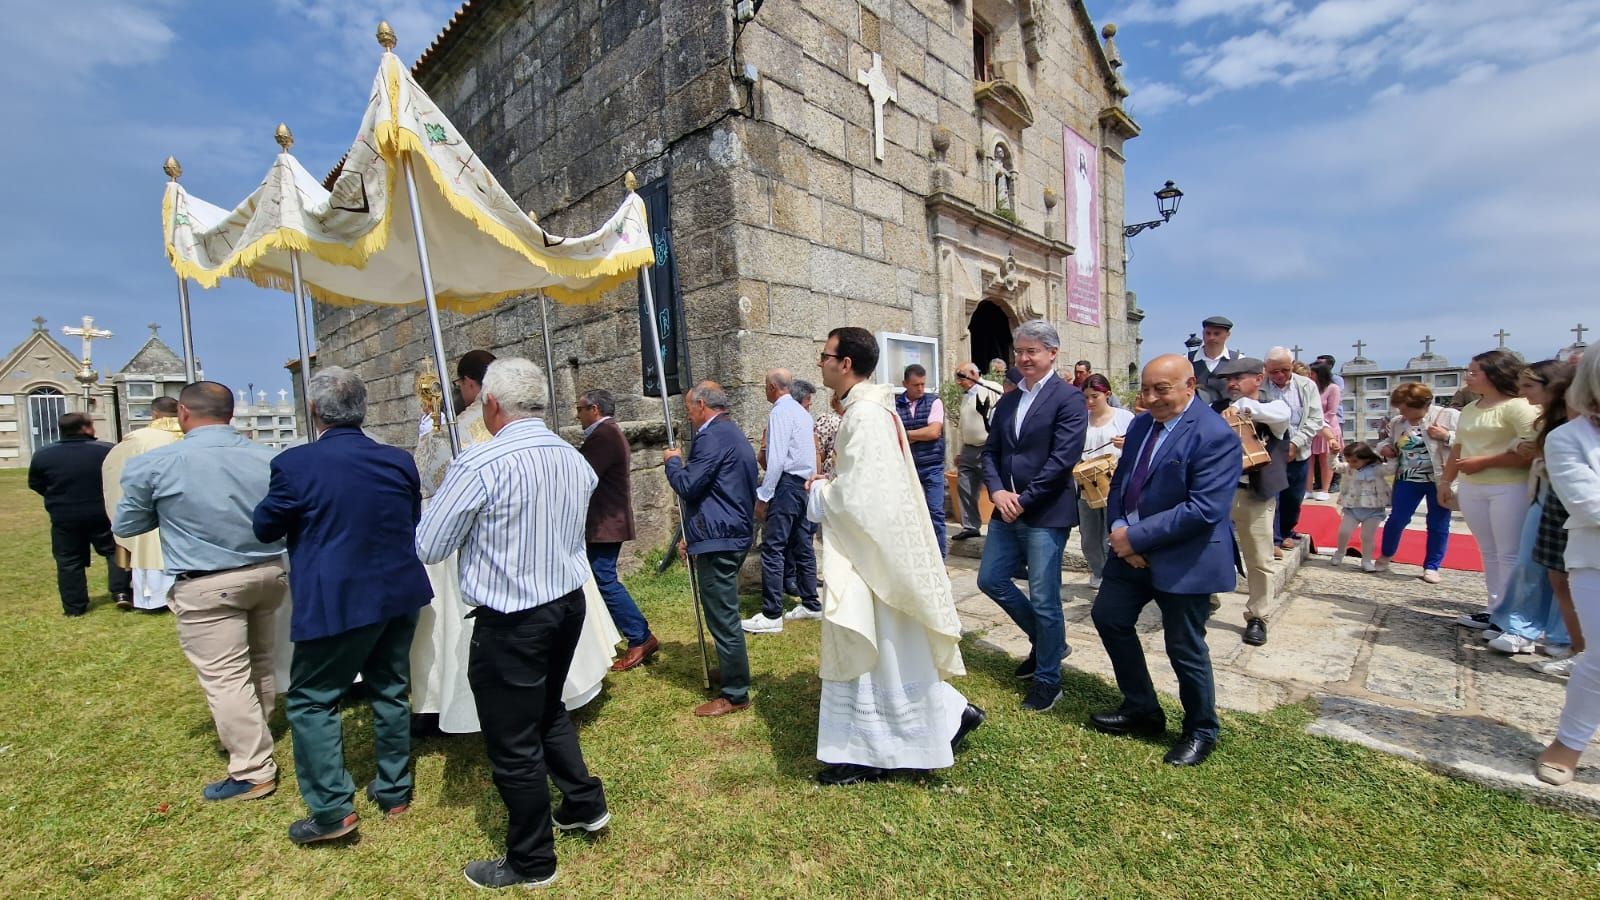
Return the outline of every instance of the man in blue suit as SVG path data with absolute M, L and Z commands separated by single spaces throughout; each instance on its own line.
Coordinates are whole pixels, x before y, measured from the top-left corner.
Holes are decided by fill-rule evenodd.
M 1210 614 L 1210 596 L 1235 587 L 1230 512 L 1242 469 L 1242 448 L 1234 432 L 1205 402 L 1197 400 L 1193 365 L 1181 355 L 1162 355 L 1147 365 L 1142 374 L 1141 399 L 1147 410 L 1130 425 L 1108 499 L 1107 512 L 1113 518 L 1110 545 L 1118 558 L 1109 561 L 1091 615 L 1112 664 L 1124 701 L 1116 711 L 1091 715 L 1091 725 L 1106 734 L 1163 735 L 1166 722 L 1148 672 L 1136 624 L 1143 606 L 1154 600 L 1162 613 L 1167 654 L 1177 676 L 1184 717 L 1181 739 L 1163 759 L 1173 765 L 1198 765 L 1210 755 L 1218 738 L 1214 683 L 1204 625 Z
M 367 798 L 392 817 L 409 808 L 413 784 L 410 768 L 410 649 L 420 609 L 432 600 L 432 588 L 415 550 L 415 529 L 421 514 L 420 480 L 410 453 L 374 442 L 360 431 L 366 412 L 366 387 L 358 376 L 340 367 L 321 370 L 309 380 L 313 425 L 321 434 L 315 442 L 286 450 L 271 461 L 270 490 L 254 511 L 253 528 L 260 541 L 288 540 L 294 648 L 286 709 L 292 731 L 298 784 L 311 815 L 290 825 L 289 840 L 299 844 L 339 838 L 357 829 L 353 781 L 344 766 L 340 712 L 342 697 L 359 673 L 372 701 L 376 776 L 366 789 Z
M 1060 344 L 1058 331 L 1046 321 L 1032 320 L 1015 329 L 1013 345 L 1022 379 L 1019 389 L 1005 394 L 995 406 L 982 456 L 984 480 L 995 507 L 984 546 L 977 585 L 1007 613 L 1029 639 L 1033 649 L 1015 674 L 1033 682 L 1021 707 L 1042 712 L 1052 708 L 1060 694 L 1060 661 L 1068 654 L 1060 596 L 1062 552 L 1072 526 L 1077 525 L 1077 500 L 1071 476 L 1082 455 L 1088 420 L 1085 398 L 1080 390 L 1053 373 Z M 1012 575 L 1026 563 L 1030 590 L 1025 596 L 1012 582 Z

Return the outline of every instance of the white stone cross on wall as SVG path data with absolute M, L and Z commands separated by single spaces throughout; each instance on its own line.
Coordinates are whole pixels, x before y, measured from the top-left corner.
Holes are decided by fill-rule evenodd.
M 64 335 L 82 337 L 82 362 L 85 367 L 90 366 L 92 341 L 100 339 L 108 339 L 113 337 L 113 333 L 107 330 L 94 328 L 93 324 L 94 320 L 92 316 L 83 316 L 81 327 L 64 326 L 62 330 Z
M 286 405 L 286 400 L 288 393 L 285 389 L 280 389 L 278 392 L 280 406 Z
M 875 52 L 872 55 L 872 67 L 868 70 L 858 70 L 858 83 L 868 88 L 873 108 L 875 145 L 874 143 L 875 159 L 883 161 L 885 151 L 884 118 L 884 105 L 888 102 L 897 103 L 897 91 L 891 87 L 883 71 L 880 54 Z

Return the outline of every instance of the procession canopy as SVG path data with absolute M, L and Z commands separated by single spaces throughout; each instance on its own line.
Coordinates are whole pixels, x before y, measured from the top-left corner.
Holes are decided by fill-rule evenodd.
M 210 289 L 224 276 L 244 277 L 261 286 L 291 290 L 290 250 L 300 250 L 303 279 L 311 296 L 324 303 L 406 305 L 425 300 L 402 161 L 411 159 L 438 302 L 447 309 L 473 313 L 507 298 L 540 290 L 562 303 L 589 303 L 654 261 L 643 201 L 630 190 L 622 205 L 598 231 L 573 239 L 549 234 L 517 206 L 458 131 L 391 51 L 385 50 L 360 129 L 329 192 L 284 147 L 258 189 L 229 211 L 189 195 L 174 177 L 167 185 L 163 208 L 167 255 L 177 273 Z

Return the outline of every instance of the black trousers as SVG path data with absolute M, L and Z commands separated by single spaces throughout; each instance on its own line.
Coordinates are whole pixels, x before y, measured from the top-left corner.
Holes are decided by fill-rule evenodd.
M 502 614 L 478 606 L 467 669 L 495 782 L 508 811 L 506 862 L 519 874 L 545 878 L 556 871 L 556 862 L 548 780 L 553 780 L 563 796 L 564 821 L 591 820 L 600 816 L 606 807 L 602 783 L 588 773 L 575 729 L 560 698 L 584 622 L 585 606 L 581 589 L 548 603 L 518 613 Z
M 65 614 L 76 615 L 85 613 L 89 605 L 86 569 L 89 565 L 91 548 L 105 559 L 108 571 L 109 590 L 112 595 L 132 593 L 131 572 L 115 564 L 116 546 L 107 517 L 102 515 L 94 518 L 59 520 L 52 518 L 51 525 L 52 552 L 57 566 L 58 589 Z

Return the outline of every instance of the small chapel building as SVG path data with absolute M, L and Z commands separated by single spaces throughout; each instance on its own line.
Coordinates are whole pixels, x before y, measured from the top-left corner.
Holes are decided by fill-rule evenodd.
M 734 2 L 660 0 L 599 4 L 574 0 L 468 0 L 412 70 L 519 204 L 555 233 L 582 234 L 606 218 L 624 196 L 624 173 L 634 172 L 653 215 L 670 382 L 716 379 L 731 392 L 734 419 L 755 439 L 765 423 L 764 374 L 777 365 L 819 384 L 817 354 L 832 326 L 857 325 L 879 334 L 885 353 L 879 379 L 897 383 L 905 363 L 920 362 L 934 384 L 951 382 L 957 364 L 1010 357 L 1010 330 L 1029 318 L 1049 319 L 1062 333 L 1061 370 L 1084 358 L 1118 382 L 1137 366 L 1140 318 L 1124 282 L 1124 144 L 1140 132 L 1124 108 L 1112 27 L 1099 34 L 1080 0 L 764 0 L 747 21 Z M 594 305 L 549 308 L 556 415 L 570 428 L 578 391 L 610 389 L 635 443 L 637 468 L 658 466 L 659 401 L 644 393 L 639 302 L 631 282 Z M 414 370 L 429 357 L 428 330 L 421 310 L 316 305 L 319 357 L 358 370 L 373 388 L 369 425 L 402 446 L 415 439 Z M 472 347 L 544 360 L 539 301 L 531 296 L 473 315 L 442 314 L 450 362 Z M 657 472 L 639 472 L 634 479 L 642 531 L 664 538 L 671 503 Z M 424 37 L 400 34 L 402 51 Z

